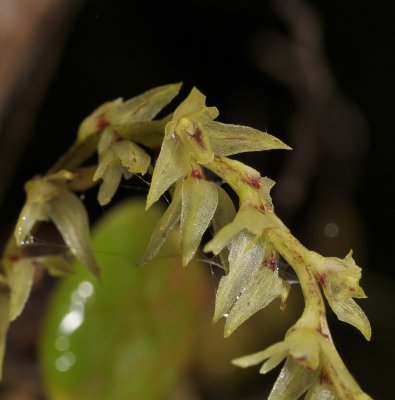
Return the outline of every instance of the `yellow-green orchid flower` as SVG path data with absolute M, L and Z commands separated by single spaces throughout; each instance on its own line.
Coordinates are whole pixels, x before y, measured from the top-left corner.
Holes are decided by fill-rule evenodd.
M 343 259 L 332 257 L 324 257 L 314 252 L 311 252 L 311 267 L 322 287 L 329 304 L 339 319 L 356 327 L 369 341 L 371 337 L 371 328 L 370 323 L 366 315 L 361 308 L 352 298 L 365 298 L 367 297 L 363 290 L 359 285 L 361 274 L 361 268 L 357 266 L 352 256 L 352 250 L 348 255 Z
M 285 359 L 287 359 L 268 398 L 270 400 L 292 400 L 297 399 L 307 392 L 305 400 L 342 399 L 367 400 L 372 399 L 361 390 L 359 386 L 343 364 L 330 338 L 315 329 L 307 327 L 301 328 L 293 328 L 289 330 L 284 341 L 275 344 L 262 351 L 233 360 L 233 364 L 244 368 L 264 362 L 259 372 L 265 374 L 277 366 Z M 321 397 L 326 394 L 331 397 Z
M 96 275 L 98 275 L 98 268 L 93 253 L 90 240 L 88 215 L 82 203 L 78 197 L 67 189 L 67 181 L 72 179 L 73 174 L 67 171 L 60 171 L 59 173 L 42 177 L 36 177 L 26 183 L 25 188 L 27 195 L 27 200 L 19 216 L 14 232 L 16 241 L 19 246 L 24 245 L 26 240 L 30 235 L 34 226 L 38 222 L 52 220 L 62 236 L 71 253 L 83 263 Z
M 133 174 L 145 174 L 150 164 L 150 156 L 136 144 L 128 140 L 126 140 L 119 134 L 110 128 L 106 128 L 103 132 L 98 145 L 99 163 L 92 180 L 102 179 L 102 183 L 99 190 L 98 196 L 98 200 L 101 205 L 105 205 L 109 203 L 116 191 L 123 176 L 126 179 L 131 178 Z
M 165 128 L 165 135 L 153 175 L 150 190 L 147 197 L 147 209 L 151 206 L 173 183 L 182 178 L 188 173 L 191 163 L 197 163 L 204 165 L 212 161 L 215 154 L 228 155 L 244 152 L 274 149 L 290 149 L 282 141 L 268 134 L 246 126 L 224 124 L 213 120 L 219 115 L 217 108 L 205 106 L 205 97 L 198 89 L 193 88 L 189 95 L 175 110 L 172 120 L 168 122 Z
M 254 242 L 251 233 L 242 230 L 231 242 L 229 256 L 229 273 L 221 278 L 216 296 L 214 323 L 222 316 L 226 317 L 225 329 L 225 338 L 229 335 L 251 316 L 271 303 L 276 297 L 281 297 L 283 308 L 291 286 L 278 276 L 278 267 L 279 255 L 269 244 L 259 240 Z
M 161 86 L 154 88 L 126 101 L 120 98 L 114 100 L 103 104 L 94 111 L 88 117 L 84 119 L 80 126 L 78 131 L 77 142 L 82 142 L 90 136 L 95 134 L 101 131 L 105 128 L 109 126 L 113 127 L 118 125 L 120 126 L 138 122 L 151 121 L 178 93 L 182 84 L 178 83 Z
M 206 180 L 202 171 L 199 166 L 195 164 L 190 170 L 189 175 L 177 183 L 173 194 L 171 203 L 160 220 L 152 236 L 147 250 L 141 261 L 146 262 L 152 259 L 157 253 L 171 230 L 180 222 L 180 230 L 182 253 L 182 262 L 185 267 L 195 254 L 204 233 L 213 220 L 214 229 L 218 229 L 231 220 L 234 215 L 234 209 L 233 204 L 229 197 L 223 189 L 214 183 Z

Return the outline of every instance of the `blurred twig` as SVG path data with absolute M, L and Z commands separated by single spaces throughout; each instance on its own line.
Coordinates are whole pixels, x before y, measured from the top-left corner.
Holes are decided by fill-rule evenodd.
M 333 193 L 337 188 L 343 191 L 352 190 L 358 170 L 361 154 L 366 147 L 367 131 L 365 119 L 355 104 L 343 95 L 337 84 L 325 54 L 322 29 L 322 21 L 308 1 L 302 0 L 272 0 L 272 7 L 285 25 L 289 35 L 267 30 L 258 38 L 256 59 L 259 66 L 274 78 L 287 86 L 292 93 L 296 106 L 296 110 L 289 123 L 289 144 L 295 149 L 288 158 L 278 178 L 277 202 L 287 214 L 294 214 L 305 201 L 311 181 L 316 177 L 318 169 Z
M 82 4 L 84 0 L 0 0 L 0 48 L 1 52 L 0 67 L 0 138 L 1 142 L 0 151 L 0 200 L 11 178 L 20 154 L 27 142 L 30 129 L 35 115 L 50 79 L 56 67 L 71 22 Z

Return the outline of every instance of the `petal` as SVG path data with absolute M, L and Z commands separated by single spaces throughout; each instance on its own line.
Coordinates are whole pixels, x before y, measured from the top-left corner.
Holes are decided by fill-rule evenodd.
M 116 108 L 121 106 L 123 102 L 123 98 L 118 98 L 116 99 L 105 103 L 100 106 L 95 110 L 87 117 L 83 120 L 79 127 L 77 137 L 77 144 L 86 141 L 88 137 L 100 131 L 110 124 L 106 116 L 111 109 Z
M 8 271 L 8 281 L 11 291 L 9 314 L 10 321 L 15 320 L 21 313 L 26 303 L 31 291 L 35 269 L 33 259 L 25 257 L 19 259 L 12 264 Z
M 73 255 L 89 268 L 94 275 L 98 276 L 99 272 L 93 253 L 90 240 L 88 215 L 81 201 L 72 193 L 64 189 L 61 195 L 51 201 L 51 210 L 50 217 L 53 221 Z
M 236 235 L 241 231 L 245 229 L 247 230 L 255 236 L 259 236 L 263 234 L 266 229 L 273 228 L 283 227 L 283 225 L 276 215 L 270 212 L 262 213 L 257 209 L 249 205 L 241 207 L 237 213 L 233 221 L 220 230 L 211 241 L 207 243 L 204 249 L 205 253 L 210 251 L 217 255 L 232 239 Z
M 59 195 L 59 186 L 48 181 L 44 178 L 36 178 L 29 181 L 25 184 L 25 189 L 27 196 L 27 200 L 19 216 L 14 233 L 18 246 L 21 246 L 28 236 L 33 228 L 36 222 L 48 220 L 48 215 L 49 211 L 48 206 L 49 202 L 54 198 Z M 64 175 L 62 171 L 52 176 L 56 179 Z
M 244 368 L 259 364 L 268 359 L 279 356 L 283 357 L 282 356 L 287 353 L 288 349 L 288 344 L 284 341 L 273 344 L 262 351 L 248 355 L 232 360 L 232 364 L 242 368 Z
M 131 122 L 143 122 L 152 120 L 178 93 L 183 83 L 177 83 L 157 87 L 147 91 L 142 94 L 131 99 L 125 102 L 119 107 L 114 107 L 109 113 L 108 117 L 111 123 L 124 124 Z
M 254 236 L 246 232 L 241 232 L 232 242 L 229 257 L 229 261 L 230 269 L 229 274 L 221 278 L 216 296 L 215 311 L 213 319 L 215 323 L 220 317 L 228 315 L 232 307 L 244 290 L 250 276 L 258 266 L 262 263 L 265 251 L 265 247 L 260 241 L 253 243 Z
M 278 274 L 270 270 L 264 262 L 251 273 L 245 285 L 242 293 L 232 308 L 226 321 L 225 328 L 225 336 L 227 337 L 245 321 L 258 311 L 264 308 L 272 302 L 273 300 L 281 295 L 282 287 L 282 280 L 278 275 Z
M 101 154 L 99 158 L 99 162 L 93 177 L 93 180 L 96 181 L 103 177 L 106 171 L 110 164 L 116 162 L 115 156 L 112 150 L 108 149 Z
M 339 320 L 350 324 L 357 328 L 363 335 L 369 341 L 371 337 L 371 328 L 370 323 L 366 315 L 357 303 L 351 298 L 347 298 L 343 300 L 337 300 L 325 293 L 329 304 L 337 316 Z
M 225 226 L 217 233 L 213 239 L 206 244 L 204 248 L 204 252 L 212 252 L 216 255 L 220 253 L 231 241 L 233 238 L 243 230 L 246 229 L 246 224 L 249 222 L 244 218 L 245 213 L 244 209 L 240 209 L 232 222 Z
M 260 374 L 265 374 L 269 372 L 273 369 L 277 367 L 287 356 L 288 354 L 288 350 L 284 348 L 284 351 L 274 355 L 265 362 L 261 367 L 259 371 Z
M 108 127 L 103 130 L 103 131 L 100 137 L 100 139 L 97 148 L 98 153 L 101 154 L 105 152 L 110 146 L 112 144 L 114 135 L 113 134 L 113 130 Z
M 182 184 L 182 200 L 181 223 L 182 257 L 183 266 L 186 266 L 193 257 L 201 241 L 203 235 L 210 223 L 216 210 L 218 202 L 218 194 L 217 185 L 204 179 L 186 178 Z
M 148 262 L 154 258 L 160 249 L 167 237 L 170 232 L 175 226 L 178 222 L 180 218 L 181 214 L 181 196 L 182 186 L 180 183 L 176 188 L 173 196 L 172 201 L 167 209 L 159 221 L 152 235 L 147 249 L 139 262 L 143 264 Z
M 227 156 L 244 152 L 258 151 L 276 149 L 283 149 L 290 150 L 291 148 L 275 137 L 267 133 L 246 126 L 227 124 L 214 121 L 211 121 L 203 124 L 202 129 L 204 133 L 208 138 L 211 144 L 214 153 Z
M 212 161 L 214 157 L 209 140 L 203 133 L 199 123 L 192 122 L 192 127 L 187 127 L 191 121 L 186 118 L 181 118 L 179 124 L 177 125 L 176 132 L 183 141 L 186 147 L 191 153 L 195 160 L 201 164 L 205 164 Z
M 108 204 L 112 199 L 118 188 L 122 178 L 122 168 L 120 164 L 112 164 L 107 167 L 104 172 L 102 178 L 103 180 L 100 186 L 98 194 L 98 200 L 99 204 L 103 206 Z
M 15 227 L 14 233 L 16 241 L 19 246 L 23 245 L 25 241 L 28 237 L 32 230 L 36 222 L 48 220 L 48 206 L 40 204 L 35 202 L 31 203 L 27 202 L 22 209 Z
M 120 160 L 123 167 L 127 168 L 131 173 L 139 173 L 144 175 L 146 173 L 151 161 L 150 156 L 142 149 L 136 144 L 126 140 L 121 140 L 113 143 L 112 148 L 114 152 Z
M 206 96 L 201 93 L 195 86 L 191 91 L 187 97 L 177 108 L 174 112 L 173 120 L 177 120 L 184 116 L 200 112 L 206 109 L 208 115 L 212 120 L 218 116 L 218 110 L 213 107 L 207 108 L 205 104 Z
M 190 163 L 190 155 L 182 142 L 175 135 L 164 139 L 159 156 L 156 163 L 152 178 L 149 192 L 147 196 L 147 202 L 146 207 L 147 209 L 158 200 L 161 195 L 176 181 L 186 175 L 189 169 Z
M 330 384 L 322 384 L 319 382 L 317 382 L 309 389 L 304 398 L 304 400 L 341 400 L 337 395 L 334 387 Z
M 293 400 L 298 399 L 301 395 L 307 391 L 317 378 L 319 374 L 319 370 L 312 371 L 302 366 L 292 359 L 292 357 L 288 357 L 286 362 L 281 371 L 267 400 Z

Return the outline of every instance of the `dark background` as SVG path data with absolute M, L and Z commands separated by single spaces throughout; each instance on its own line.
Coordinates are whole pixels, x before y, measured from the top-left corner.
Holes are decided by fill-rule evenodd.
M 249 125 L 276 135 L 294 148 L 294 152 L 247 154 L 239 158 L 278 182 L 272 193 L 278 214 L 304 244 L 326 255 L 343 257 L 352 246 L 358 264 L 364 268 L 362 284 L 370 298 L 361 304 L 372 322 L 373 336 L 371 343 L 366 343 L 354 329 L 330 319 L 335 342 L 347 365 L 365 390 L 376 399 L 389 399 L 394 372 L 394 293 L 393 230 L 394 225 L 393 152 L 395 142 L 393 134 L 394 94 L 395 11 L 393 2 L 341 1 L 286 1 L 258 2 L 192 1 L 185 4 L 123 1 L 88 0 L 68 26 L 69 32 L 57 66 L 44 85 L 45 92 L 20 148 L 18 164 L 2 186 L 3 200 L 1 205 L 2 237 L 10 230 L 24 201 L 23 182 L 35 174 L 45 171 L 73 141 L 80 121 L 100 103 L 118 97 L 129 98 L 154 86 L 181 81 L 185 82 L 180 99 L 194 85 L 207 95 L 207 104 L 219 107 L 221 121 Z M 3 122 L 3 132 L 8 130 L 18 115 L 18 104 L 16 100 Z M 328 222 L 337 225 L 336 235 L 324 233 Z

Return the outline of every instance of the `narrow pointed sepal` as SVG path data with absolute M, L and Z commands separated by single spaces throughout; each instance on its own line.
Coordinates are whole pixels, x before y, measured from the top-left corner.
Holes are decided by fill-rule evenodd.
M 213 217 L 217 207 L 218 201 L 218 192 L 217 185 L 204 179 L 198 179 L 191 177 L 187 177 L 182 184 L 182 203 L 181 222 L 182 260 L 184 266 L 186 266 L 195 254 L 204 233 L 208 227 Z
M 178 184 L 174 192 L 172 200 L 169 206 L 159 221 L 151 237 L 148 247 L 140 260 L 141 265 L 150 261 L 156 256 L 166 239 L 170 232 L 176 225 L 179 222 L 181 214 L 181 200 L 182 184 Z
M 229 336 L 233 331 L 237 329 L 240 325 L 257 312 L 270 304 L 275 299 L 281 296 L 282 288 L 283 287 L 282 280 L 277 273 L 271 270 L 265 262 L 264 262 L 255 269 L 247 279 L 242 292 L 230 311 L 225 324 L 225 337 Z
M 227 156 L 244 152 L 278 149 L 282 149 L 291 150 L 291 148 L 277 138 L 265 132 L 260 131 L 250 127 L 230 124 L 225 124 L 215 121 L 210 121 L 202 125 L 202 130 L 207 137 L 211 145 L 213 152 L 220 155 Z
M 10 321 L 15 320 L 21 313 L 27 301 L 31 291 L 35 269 L 34 260 L 27 257 L 21 257 L 13 262 L 7 269 L 8 284 L 10 288 L 10 293 L 9 316 Z
M 105 103 L 99 107 L 81 123 L 78 132 L 77 139 L 77 143 L 84 142 L 88 137 L 101 131 L 108 126 L 123 125 L 130 123 L 149 121 L 153 119 L 160 110 L 164 107 L 177 95 L 182 84 L 178 83 L 161 86 L 147 91 L 129 100 L 125 101 L 121 98 Z
M 86 211 L 82 203 L 78 197 L 65 189 L 60 191 L 59 196 L 52 200 L 50 217 L 61 234 L 66 244 L 69 248 L 72 254 L 88 267 L 95 276 L 99 276 L 99 270 L 94 257 L 93 250 L 91 246 L 88 216 Z
M 313 384 L 316 380 L 319 374 L 319 369 L 312 371 L 304 367 L 295 361 L 292 357 L 288 357 L 280 373 L 268 398 L 268 400 L 292 400 L 299 399 Z
M 185 147 L 184 143 L 176 136 L 165 137 L 162 145 L 161 150 L 154 169 L 149 192 L 147 198 L 146 209 L 150 208 L 152 204 L 156 202 L 173 183 L 187 174 L 190 166 L 190 155 Z
M 232 241 L 229 257 L 229 272 L 227 276 L 222 277 L 217 291 L 214 316 L 213 321 L 215 322 L 223 316 L 228 317 L 232 308 L 244 290 L 250 276 L 261 264 L 263 260 L 265 251 L 265 246 L 260 242 L 252 244 L 254 237 L 247 232 L 242 232 Z

